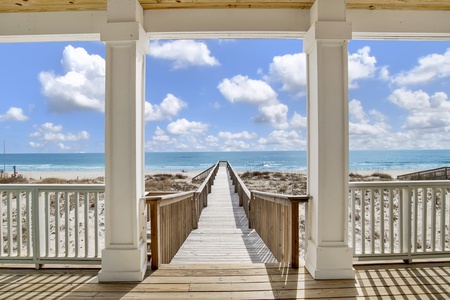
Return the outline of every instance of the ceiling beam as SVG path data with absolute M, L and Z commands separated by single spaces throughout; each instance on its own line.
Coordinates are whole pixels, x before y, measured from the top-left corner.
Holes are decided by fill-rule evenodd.
M 144 12 L 144 28 L 151 39 L 197 39 L 220 38 L 302 38 L 304 34 L 310 27 L 309 10 L 305 9 L 192 9 L 188 10 L 153 10 Z M 0 13 L 0 42 L 16 42 L 100 40 L 100 33 L 107 21 L 107 11 L 23 13 Z M 411 40 L 450 40 L 450 11 L 408 11 L 347 10 L 347 19 L 352 25 L 353 39 L 388 39 Z
M 74 11 L 70 12 L 51 12 L 29 13 L 0 13 L 0 42 L 38 42 L 61 41 L 81 41 L 100 40 L 100 31 L 106 22 L 106 11 Z

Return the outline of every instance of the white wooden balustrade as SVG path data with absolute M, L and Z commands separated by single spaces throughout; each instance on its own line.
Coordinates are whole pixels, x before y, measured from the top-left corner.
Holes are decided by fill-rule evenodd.
M 43 264 L 99 264 L 101 260 L 101 251 L 104 247 L 104 185 L 88 184 L 90 185 L 0 185 L 0 264 L 35 264 L 36 268 Z M 354 258 L 360 260 L 375 260 L 398 259 L 409 261 L 415 258 L 427 258 L 450 257 L 450 181 L 394 181 L 392 182 L 350 182 L 349 187 L 349 243 L 354 252 Z
M 1 198 L 0 205 L 0 263 L 22 263 L 35 264 L 37 269 L 42 264 L 88 264 L 92 263 L 99 264 L 101 259 L 100 255 L 104 245 L 104 185 L 91 184 L 87 185 L 70 184 L 64 185 L 0 185 L 0 194 Z
M 450 253 L 449 231 L 450 223 L 450 181 L 411 181 L 403 182 L 395 181 L 393 182 L 372 182 L 350 183 L 349 208 L 349 242 L 354 250 L 354 257 L 361 260 L 392 259 L 401 259 L 408 261 L 414 258 L 448 257 Z

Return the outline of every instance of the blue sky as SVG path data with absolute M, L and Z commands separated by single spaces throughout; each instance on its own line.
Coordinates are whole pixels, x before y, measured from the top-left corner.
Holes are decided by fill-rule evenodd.
M 306 65 L 301 40 L 199 40 L 195 41 L 152 41 L 146 67 L 146 151 L 220 151 L 291 150 L 306 149 Z M 32 43 L 0 44 L 0 139 L 6 141 L 7 153 L 66 152 L 104 152 L 104 103 L 105 45 L 100 42 L 65 42 L 61 43 Z M 349 41 L 349 112 L 350 148 L 354 150 L 375 149 L 450 149 L 450 42 Z

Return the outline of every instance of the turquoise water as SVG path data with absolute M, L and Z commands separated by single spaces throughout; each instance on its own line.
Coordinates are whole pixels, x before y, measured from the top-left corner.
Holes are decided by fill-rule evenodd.
M 146 153 L 145 160 L 145 171 L 202 171 L 220 160 L 228 160 L 236 170 L 307 170 L 306 151 L 264 151 L 259 152 L 174 152 Z M 435 168 L 443 166 L 450 166 L 450 150 L 400 150 L 386 151 L 350 151 L 349 170 L 418 170 Z M 18 172 L 33 171 L 104 171 L 104 153 L 64 153 L 56 154 L 51 154 L 8 154 L 0 156 L 0 170 L 6 165 L 6 172 L 12 172 L 15 165 Z

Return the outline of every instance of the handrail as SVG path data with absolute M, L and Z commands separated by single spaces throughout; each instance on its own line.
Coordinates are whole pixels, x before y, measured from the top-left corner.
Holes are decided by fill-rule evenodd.
M 216 175 L 218 171 L 219 165 L 218 161 L 214 166 L 210 168 L 210 172 L 206 178 L 195 192 L 195 203 L 194 208 L 195 206 L 194 219 L 194 229 L 198 229 L 198 223 L 199 219 L 204 207 L 207 207 L 208 203 L 207 201 L 207 197 L 211 190 Z
M 251 197 L 251 193 L 248 189 L 245 184 L 242 180 L 229 162 L 227 162 L 227 168 L 230 175 L 232 181 L 235 187 L 235 192 L 238 194 L 239 198 L 239 205 L 243 207 L 247 217 L 249 220 L 249 227 L 252 228 L 251 225 L 252 226 L 249 214 L 249 205 Z
M 141 198 L 150 206 L 151 249 L 151 265 L 152 269 L 158 269 L 161 264 L 170 262 L 176 253 L 182 245 L 194 227 L 193 224 L 193 219 L 195 215 L 195 208 L 194 204 L 195 194 L 195 191 L 185 192 L 160 196 L 149 196 Z
M 290 262 L 293 268 L 298 268 L 300 263 L 299 261 L 300 239 L 300 222 L 299 205 L 303 203 L 305 212 L 303 215 L 304 237 L 305 244 L 303 248 L 306 248 L 307 235 L 306 228 L 307 220 L 308 202 L 311 197 L 307 195 L 295 196 L 255 191 L 251 191 L 250 214 L 251 223 L 256 231 L 271 251 L 275 258 L 281 262 Z
M 399 180 L 449 180 L 450 178 L 450 167 L 442 167 L 438 168 L 426 170 L 415 172 L 410 173 L 397 176 L 398 181 Z
M 213 169 L 217 166 L 218 163 L 215 164 L 207 169 L 198 174 L 192 178 L 192 182 L 196 181 L 197 180 L 202 180 L 204 178 L 208 177 Z

